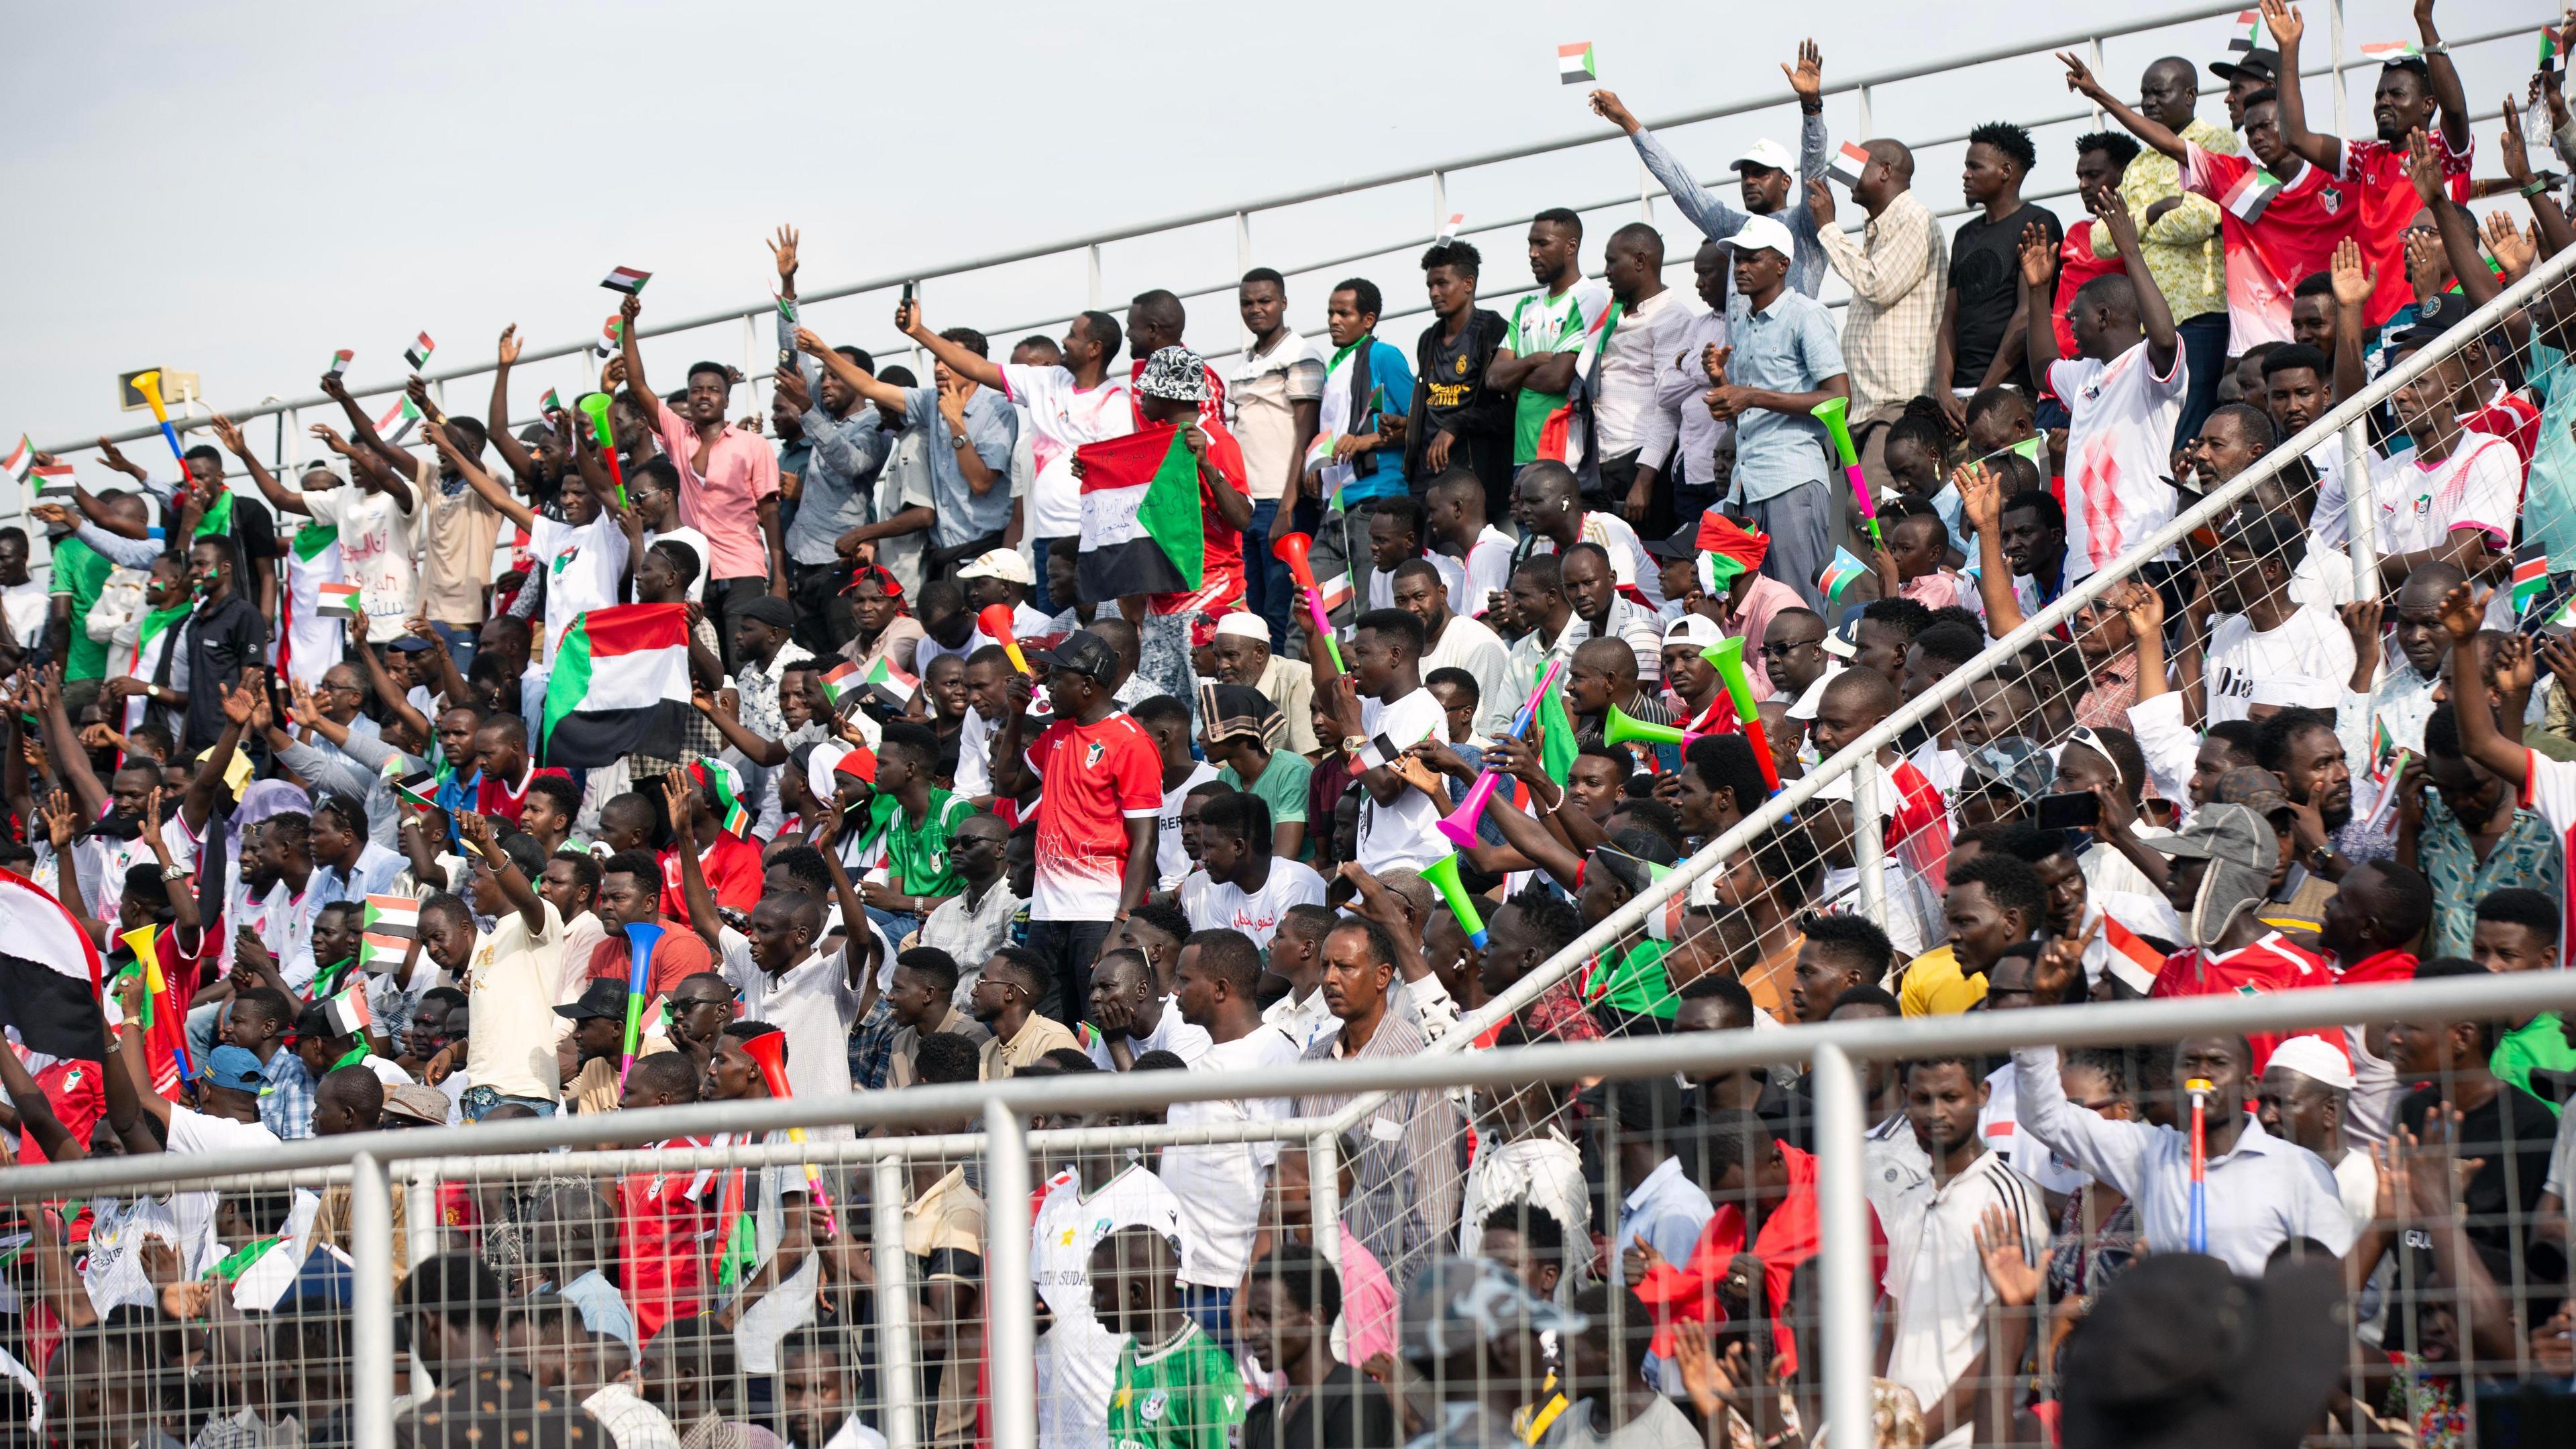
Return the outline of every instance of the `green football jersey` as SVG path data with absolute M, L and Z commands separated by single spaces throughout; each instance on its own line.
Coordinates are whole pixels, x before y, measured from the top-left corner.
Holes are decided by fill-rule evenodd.
M 1107 1414 L 1108 1449 L 1226 1449 L 1229 1427 L 1243 1422 L 1246 1410 L 1245 1393 L 1233 1359 L 1194 1322 L 1169 1346 L 1144 1355 L 1131 1337 L 1122 1344 L 1115 1383 Z

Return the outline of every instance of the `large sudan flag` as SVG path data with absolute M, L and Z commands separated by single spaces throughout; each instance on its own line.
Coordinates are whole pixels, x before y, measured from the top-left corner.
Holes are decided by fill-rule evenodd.
M 1081 599 L 1098 604 L 1131 595 L 1177 594 L 1198 590 L 1205 576 L 1205 537 L 1199 464 L 1179 427 L 1150 425 L 1126 436 L 1078 447 L 1075 455 L 1082 468 L 1078 584 Z
M 103 1059 L 103 1015 L 99 995 L 102 964 L 94 945 L 53 894 L 18 874 L 0 869 L 0 1026 L 14 1028 L 27 1049 L 54 1056 Z
M 685 604 L 626 604 L 581 613 L 564 633 L 548 682 L 543 721 L 543 761 L 550 766 L 583 768 L 603 766 L 636 752 L 674 759 L 680 755 L 682 726 L 691 706 Z

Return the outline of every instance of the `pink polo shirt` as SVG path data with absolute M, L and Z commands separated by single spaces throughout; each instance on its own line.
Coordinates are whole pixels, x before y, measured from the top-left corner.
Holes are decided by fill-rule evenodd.
M 659 439 L 681 478 L 678 499 L 681 522 L 705 534 L 711 553 L 703 578 L 768 578 L 768 558 L 757 510 L 758 502 L 779 492 L 776 456 L 766 442 L 727 423 L 709 448 L 707 473 L 701 477 L 694 464 L 700 442 L 692 424 L 666 404 L 657 401 Z

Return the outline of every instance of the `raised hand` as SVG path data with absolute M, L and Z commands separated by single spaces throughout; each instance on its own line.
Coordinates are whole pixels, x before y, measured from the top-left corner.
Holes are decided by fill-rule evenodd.
M 2406 160 L 2407 173 L 2420 202 L 2427 206 L 2439 206 L 2445 199 L 2445 186 L 2440 164 L 2433 155 L 2425 130 L 2418 128 L 2410 132 L 2407 139 Z
M 498 366 L 507 367 L 516 363 L 521 354 L 523 345 L 517 338 L 515 321 L 503 328 L 496 345 Z
M 777 229 L 775 238 L 767 242 L 774 258 L 777 273 L 783 285 L 791 285 L 797 273 L 799 262 L 798 249 L 799 235 L 794 227 L 782 224 Z
M 1981 533 L 1998 526 L 2001 503 L 1999 478 L 1981 462 L 1969 462 L 1954 470 L 1952 482 L 1961 499 L 1963 516 Z
M 1704 346 L 1701 357 L 1701 364 L 1712 385 L 1724 387 L 1727 380 L 1727 366 L 1731 358 L 1732 347 L 1712 343 Z
M 2035 962 L 2032 983 L 2032 1004 L 2044 1006 L 2082 1000 L 2084 976 L 2083 958 L 2086 950 L 2101 928 L 2098 919 L 2077 937 L 2056 937 L 2042 947 Z
M 2089 194 L 2084 198 L 2087 209 L 2109 229 L 2115 241 L 2125 246 L 2135 246 L 2137 238 L 2136 223 L 2129 211 L 2126 201 L 2115 188 L 2106 186 Z
M 2359 307 L 2365 305 L 2377 289 L 2378 279 L 2375 269 L 2365 272 L 2361 250 L 2353 238 L 2347 237 L 2338 243 L 2332 258 L 2330 272 L 2334 295 L 2339 307 Z
M 225 415 L 215 414 L 210 421 L 210 426 L 221 444 L 229 451 L 239 456 L 247 457 L 248 453 L 243 437 L 238 427 Z
M 2501 210 L 2489 213 L 2483 227 L 2483 236 L 2490 252 L 2502 268 L 2508 284 L 2526 274 L 2536 258 L 2536 241 L 2515 226 L 2511 217 Z
M 2576 690 L 2576 636 L 2560 635 L 2545 638 L 2537 644 L 2537 652 L 2541 665 L 2563 685 L 2571 690 Z
M 2473 598 L 2471 585 L 2465 582 L 2454 586 L 2445 594 L 2437 608 L 2439 620 L 2455 649 L 2470 647 L 2481 626 L 2493 590 L 2480 591 Z
M 337 431 L 326 424 L 317 423 L 310 426 L 308 432 L 332 452 L 343 457 L 353 456 L 351 448 Z
M 2021 277 L 2025 284 L 2034 287 L 2045 287 L 2053 283 L 2056 267 L 2055 251 L 2043 229 L 2035 222 L 2026 225 L 2019 244 L 2018 255 Z
M 1624 105 L 1616 93 L 1607 89 L 1597 89 L 1589 93 L 1587 101 L 1594 114 L 1616 125 L 1625 133 L 1633 136 L 1641 129 L 1641 125 Z
M 2019 1220 L 2000 1206 L 1988 1206 L 1973 1233 L 1981 1264 L 2001 1303 L 2008 1308 L 2025 1308 L 2036 1302 L 2046 1279 L 2042 1270 L 2031 1264 L 2029 1248 L 2046 1245 L 2025 1245 Z
M 71 797 L 66 791 L 58 789 L 50 794 L 41 814 L 50 843 L 58 853 L 69 849 L 79 824 Z
M 640 315 L 640 293 L 627 293 L 620 304 L 619 315 L 625 326 L 621 334 L 624 339 L 632 340 L 635 335 L 633 330 L 634 324 Z
M 2384 607 L 2380 599 L 2373 597 L 2342 605 L 2338 610 L 2357 655 L 2374 657 L 2380 648 Z
M 252 721 L 257 701 L 262 691 L 259 681 L 254 673 L 246 671 L 234 687 L 224 691 L 220 703 L 225 716 L 231 723 L 247 728 Z
M 2299 41 L 2304 31 L 2303 21 L 2297 9 L 2284 0 L 2262 0 L 2261 11 L 2265 25 L 2276 42 L 2276 47 L 2285 53 Z
M 105 466 L 120 471 L 130 471 L 132 466 L 117 447 L 106 437 L 102 435 L 96 441 L 96 447 Z
M 165 866 L 171 863 L 167 843 L 162 837 L 163 789 L 155 788 L 147 794 L 145 804 L 144 839 L 157 859 Z
M 454 818 L 454 825 L 461 842 L 479 855 L 488 855 L 493 839 L 489 818 L 478 811 L 459 811 Z
M 2107 94 L 2084 61 L 2071 53 L 2057 53 L 2055 58 L 2066 67 L 2065 83 L 2069 91 L 2092 97 L 2100 97 Z
M 1800 42 L 1795 64 L 1783 63 L 1782 68 L 1793 91 L 1804 106 L 1813 106 L 1821 101 L 1821 54 L 1816 42 L 1811 37 Z
M 694 823 L 695 787 L 682 769 L 675 767 L 665 771 L 662 783 L 667 815 L 672 823 L 674 833 L 684 839 L 690 838 Z
M 2516 632 L 2507 635 L 2497 644 L 2492 664 L 2498 686 L 2508 695 L 2527 694 L 2537 679 L 2531 638 Z

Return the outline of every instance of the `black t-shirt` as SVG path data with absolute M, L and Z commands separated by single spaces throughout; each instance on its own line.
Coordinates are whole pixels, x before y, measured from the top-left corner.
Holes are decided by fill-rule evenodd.
M 2461 1114 L 2456 1152 L 2460 1159 L 2484 1159 L 2460 1193 L 2469 1239 L 2498 1283 L 2514 1283 L 2517 1257 L 2523 1280 L 2564 1282 L 2568 1266 L 2561 1246 L 2534 1240 L 2527 1226 L 2540 1198 L 2558 1130 L 2558 1119 L 2535 1095 L 2509 1084 L 2503 1084 L 2490 1102 Z M 2421 1136 L 2430 1110 L 2441 1101 L 2438 1087 L 2427 1085 L 2401 1100 L 2396 1119 Z
M 1281 1395 L 1267 1397 L 1247 1410 L 1241 1442 L 1245 1449 L 1377 1449 L 1401 1442 L 1388 1396 L 1383 1387 L 1348 1364 L 1336 1364 L 1322 1385 L 1280 1413 Z
M 1953 240 L 1948 282 L 1958 293 L 1952 387 L 1980 387 L 2010 324 L 2020 294 L 2019 245 L 2025 227 L 2035 222 L 2043 226 L 2053 255 L 2063 239 L 2063 226 L 2052 212 L 2036 205 L 2026 205 L 2000 221 L 1988 221 L 1981 212 L 1962 226 Z M 2027 363 L 2002 380 L 2030 385 Z
M 239 491 L 233 493 L 234 533 L 245 563 L 255 560 L 279 558 L 280 552 L 273 514 L 266 504 Z

